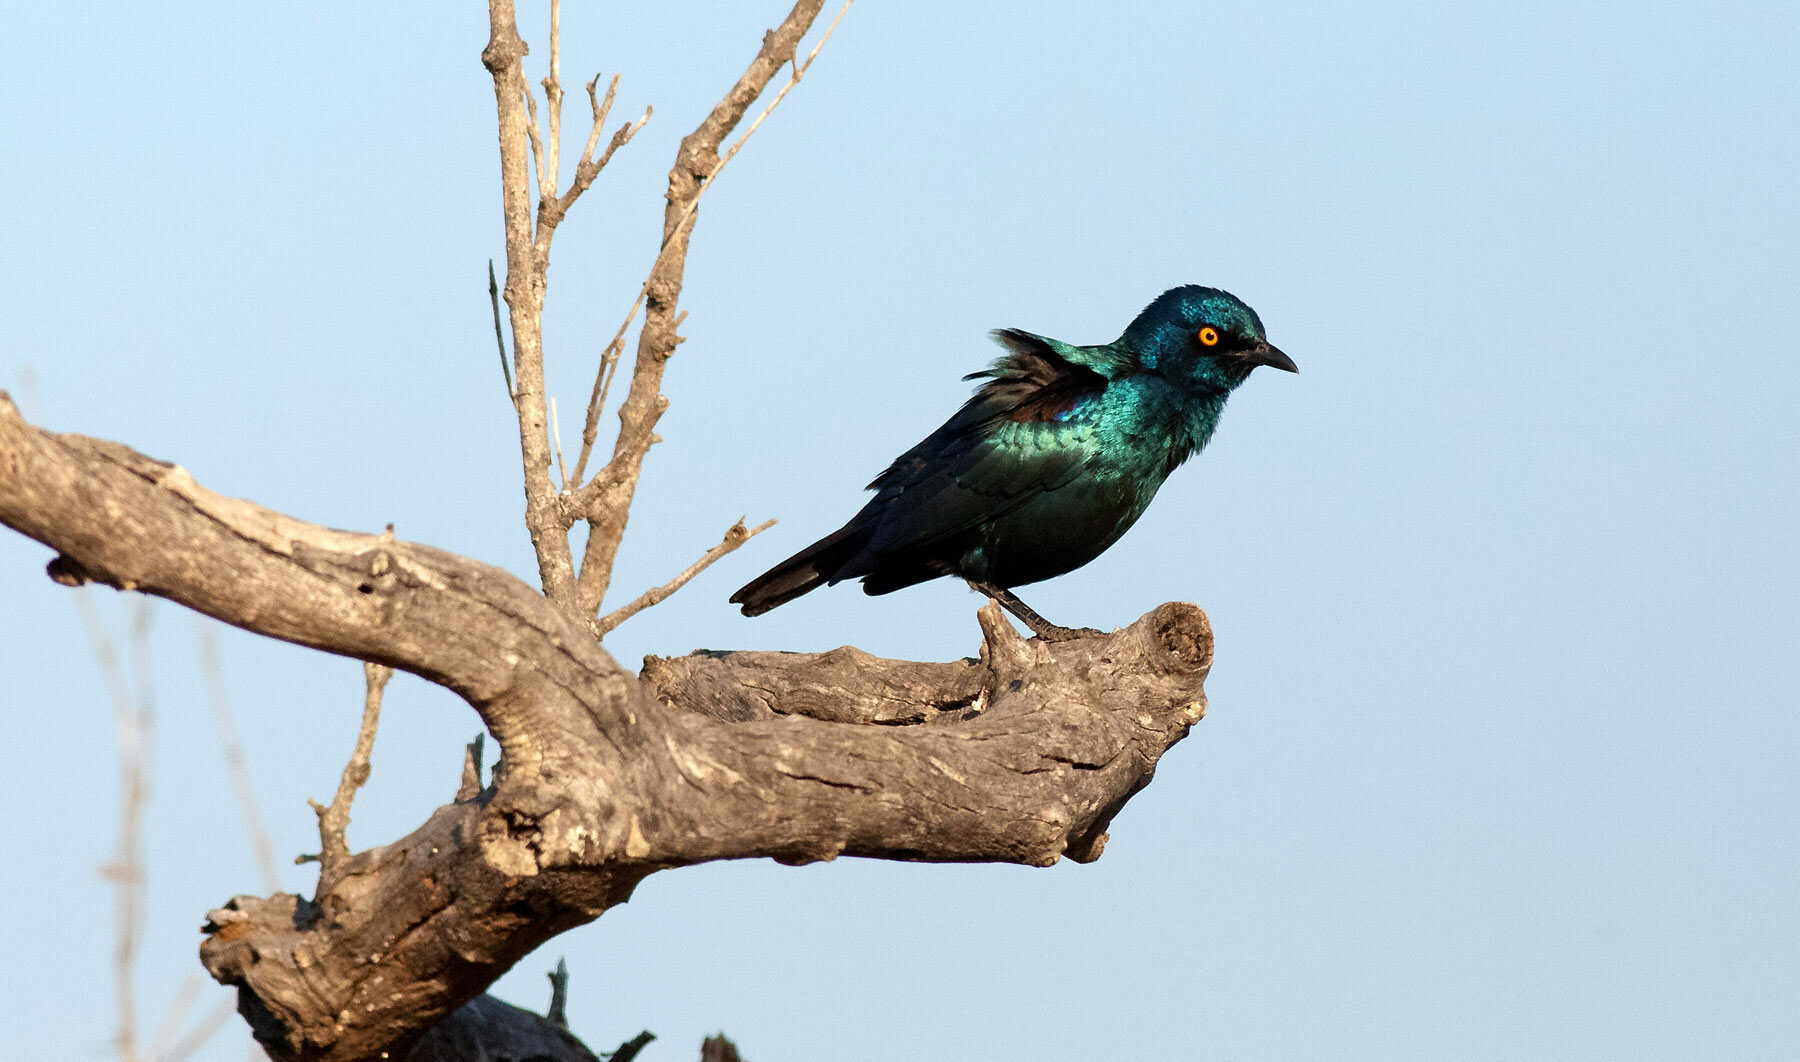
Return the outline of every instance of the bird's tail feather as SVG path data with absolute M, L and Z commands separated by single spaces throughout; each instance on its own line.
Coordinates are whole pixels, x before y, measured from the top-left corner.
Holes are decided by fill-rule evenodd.
M 866 542 L 867 530 L 848 525 L 803 549 L 739 589 L 729 600 L 731 604 L 740 604 L 744 616 L 758 616 L 835 579 L 843 565 L 862 550 Z

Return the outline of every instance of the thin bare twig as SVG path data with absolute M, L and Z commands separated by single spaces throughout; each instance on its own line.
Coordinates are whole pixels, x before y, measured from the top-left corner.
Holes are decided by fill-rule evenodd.
M 678 227 L 690 225 L 702 197 L 721 172 L 794 87 L 798 85 L 855 0 L 846 0 L 804 61 L 792 65 L 789 79 L 746 129 L 718 160 L 688 203 Z
M 593 615 L 605 599 L 644 458 L 655 437 L 654 427 L 668 404 L 660 389 L 664 366 L 679 342 L 676 321 L 689 235 L 698 199 L 723 167 L 805 72 L 849 7 L 848 1 L 804 62 L 795 66 L 788 84 L 724 156 L 718 154 L 720 146 L 782 66 L 795 62 L 798 45 L 821 9 L 824 0 L 799 0 L 779 27 L 765 35 L 763 45 L 749 67 L 694 132 L 684 139 L 671 172 L 662 246 L 638 297 L 646 311 L 630 385 L 619 411 L 621 425 L 611 461 L 565 508 L 587 518 L 589 533 L 577 581 L 577 608 L 583 618 Z M 598 419 L 598 410 L 590 408 L 588 422 Z M 592 446 L 584 429 L 584 450 Z M 578 456 L 578 476 L 586 466 Z M 603 386 L 594 389 L 598 400 Z
M 256 863 L 263 878 L 266 891 L 271 893 L 281 890 L 279 872 L 272 839 L 261 814 L 235 724 L 235 718 L 226 690 L 220 660 L 216 630 L 204 619 L 195 617 L 194 627 L 222 752 L 251 844 Z
M 366 782 L 370 774 L 370 756 L 378 724 L 383 692 L 394 671 L 391 667 L 364 662 L 363 668 L 365 677 L 365 703 L 358 735 L 352 755 L 343 772 L 332 802 L 328 807 L 309 800 L 319 820 L 321 850 L 318 857 L 321 867 L 315 899 L 323 899 L 341 879 L 349 854 L 346 833 L 355 792 Z
M 636 614 L 666 599 L 715 562 L 740 547 L 751 538 L 773 526 L 778 521 L 771 519 L 753 528 L 747 528 L 741 517 L 725 534 L 720 543 L 710 549 L 679 575 L 665 584 L 648 590 L 629 603 L 597 620 L 598 633 L 603 636 L 613 630 Z
M 235 1000 L 229 995 L 219 1001 L 189 1032 L 171 1048 L 167 1054 L 158 1058 L 155 1062 L 184 1062 L 208 1042 L 227 1022 L 236 1012 Z
M 630 1040 L 624 1042 L 612 1052 L 601 1053 L 608 1062 L 633 1062 L 645 1047 L 656 1039 L 656 1035 L 645 1029 Z
M 133 676 L 129 684 L 118 651 L 86 589 L 77 591 L 76 603 L 100 670 L 105 677 L 113 703 L 120 763 L 120 831 L 115 859 L 102 868 L 103 875 L 113 882 L 115 901 L 115 941 L 114 970 L 117 1010 L 114 1043 L 119 1062 L 175 1062 L 191 1054 L 211 1038 L 229 1015 L 231 1000 L 224 1000 L 225 1014 L 203 1020 L 169 1049 L 204 981 L 190 974 L 177 987 L 147 1045 L 139 1045 L 135 972 L 147 902 L 143 826 L 154 770 L 155 687 L 150 640 L 155 611 L 149 599 L 136 600 L 132 612 L 129 642 Z
M 195 970 L 183 976 L 164 1014 L 144 1053 L 148 1059 L 162 1060 L 173 1041 L 206 980 Z
M 579 485 L 597 437 L 598 421 L 613 380 L 622 351 L 625 336 L 643 303 L 664 257 L 675 242 L 675 236 L 684 233 L 695 217 L 699 201 L 728 162 L 737 155 L 748 139 L 804 76 L 855 0 L 846 0 L 804 61 L 795 65 L 788 81 L 746 130 L 717 161 L 693 195 L 675 227 L 675 235 L 666 234 L 647 276 L 621 325 L 603 350 L 583 429 L 583 445 L 576 464 L 576 478 Z
M 551 0 L 549 41 L 550 55 L 549 74 L 541 81 L 546 94 L 548 129 L 547 163 L 540 177 L 540 197 L 556 198 L 559 185 L 560 148 L 561 140 L 561 115 L 563 95 L 560 79 L 560 0 Z
M 551 999 L 545 1014 L 546 1019 L 567 1029 L 566 1005 L 569 975 L 565 959 L 560 956 L 556 968 L 547 975 L 551 985 Z
M 532 153 L 534 176 L 540 190 L 540 195 L 554 195 L 554 185 L 546 183 L 547 177 L 544 145 L 541 138 L 539 118 L 534 96 L 528 86 L 523 89 L 523 100 L 528 112 L 528 122 L 526 128 Z
M 138 1062 L 135 970 L 144 905 L 144 870 L 142 824 L 152 774 L 155 706 L 148 640 L 153 616 L 149 601 L 139 601 L 133 613 L 130 641 L 137 689 L 130 688 L 116 648 L 87 591 L 82 590 L 76 599 L 84 628 L 111 695 L 117 737 L 120 779 L 120 824 L 115 859 L 101 868 L 114 887 L 114 970 L 116 1009 L 114 1044 L 120 1062 Z
M 554 186 L 540 191 L 535 242 L 540 258 L 547 263 L 549 246 L 554 231 L 583 193 L 591 186 L 617 150 L 629 142 L 648 122 L 653 109 L 647 105 L 643 115 L 634 122 L 626 122 L 615 131 L 604 152 L 597 158 L 593 155 L 616 96 L 620 76 L 614 75 L 604 99 L 597 97 L 598 75 L 586 85 L 593 114 L 588 140 L 576 167 L 574 177 L 568 190 L 558 197 Z
M 552 602 L 572 611 L 576 602 L 573 559 L 557 490 L 551 482 L 542 344 L 542 316 L 547 258 L 538 252 L 533 236 L 529 165 L 532 126 L 526 104 L 528 90 L 521 67 L 527 47 L 519 35 L 512 0 L 489 0 L 490 38 L 481 56 L 494 81 L 499 136 L 507 274 L 503 292 L 509 308 L 512 336 L 516 409 L 525 495 L 525 522 L 536 555 L 543 592 Z
M 177 1033 L 205 980 L 196 975 L 184 978 L 170 1007 L 143 1057 L 150 1062 L 182 1062 L 208 1043 L 224 1026 L 235 1011 L 234 1000 L 229 996 L 222 998 L 183 1035 L 177 1038 Z
M 602 101 L 597 94 L 598 75 L 587 85 L 594 121 L 568 193 L 558 195 L 561 148 L 560 0 L 552 0 L 549 74 L 543 81 L 547 103 L 547 129 L 540 128 L 535 98 L 525 80 L 521 63 L 528 50 L 519 35 L 512 0 L 489 0 L 491 34 L 482 59 L 495 80 L 508 272 L 504 291 L 512 322 L 514 381 L 508 384 L 518 418 L 526 503 L 526 524 L 538 561 L 540 578 L 545 595 L 562 607 L 573 609 L 578 599 L 568 532 L 575 519 L 550 480 L 550 447 L 543 354 L 542 311 L 546 288 L 550 246 L 555 229 L 615 152 L 642 128 L 651 113 L 618 129 L 601 158 L 592 157 L 616 94 L 616 76 Z M 535 221 L 531 210 L 529 156 L 539 192 Z
M 615 101 L 621 75 L 615 74 L 611 80 L 603 101 L 597 97 L 597 88 L 601 75 L 597 73 L 585 86 L 590 100 L 592 119 L 588 138 L 577 166 L 577 176 L 571 187 L 571 193 L 579 183 L 582 163 L 591 161 L 607 118 Z M 631 128 L 629 123 L 620 131 Z
M 472 741 L 466 745 L 461 777 L 455 798 L 457 802 L 469 801 L 479 795 L 483 789 L 482 774 L 482 765 L 485 733 L 478 732 Z

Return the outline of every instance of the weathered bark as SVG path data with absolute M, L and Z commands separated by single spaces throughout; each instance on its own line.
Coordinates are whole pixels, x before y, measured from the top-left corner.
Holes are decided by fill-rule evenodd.
M 941 664 L 886 660 L 849 648 L 818 654 L 719 651 L 646 661 L 641 677 L 619 666 L 578 619 L 504 571 L 416 543 L 320 527 L 203 489 L 186 471 L 111 442 L 35 429 L 0 391 L 0 521 L 58 551 L 51 577 L 156 594 L 253 632 L 411 672 L 456 692 L 477 711 L 502 748 L 493 783 L 471 798 L 444 806 L 407 838 L 351 857 L 320 897 L 238 898 L 212 914 L 201 958 L 216 979 L 240 988 L 240 1009 L 275 1059 L 351 1060 L 399 1053 L 542 942 L 623 902 L 650 872 L 721 859 L 768 857 L 795 864 L 849 855 L 924 861 L 1001 861 L 1036 865 L 1098 857 L 1110 818 L 1151 776 L 1158 758 L 1201 717 L 1213 639 L 1204 613 L 1190 604 L 1165 604 L 1114 635 L 1052 645 L 1022 639 L 992 604 L 981 611 L 981 657 Z

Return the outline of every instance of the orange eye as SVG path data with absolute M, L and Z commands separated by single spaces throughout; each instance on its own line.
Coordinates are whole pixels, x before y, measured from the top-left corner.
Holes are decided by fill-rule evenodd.
M 1199 342 L 1206 347 L 1216 347 L 1220 341 L 1220 334 L 1216 329 L 1210 326 L 1204 326 L 1199 330 L 1198 335 Z

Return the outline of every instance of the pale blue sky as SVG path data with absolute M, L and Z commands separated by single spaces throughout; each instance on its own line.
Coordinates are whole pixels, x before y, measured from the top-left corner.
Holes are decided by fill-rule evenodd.
M 943 1059 L 1766 1059 L 1800 1043 L 1800 700 L 1796 520 L 1800 513 L 1800 9 L 1793 4 L 1122 5 L 863 3 L 704 204 L 688 273 L 686 334 L 616 585 L 625 593 L 669 577 L 744 513 L 782 524 L 608 641 L 623 660 L 702 647 L 830 648 L 942 660 L 973 651 L 975 597 L 946 583 L 873 600 L 840 586 L 750 622 L 724 603 L 732 588 L 853 513 L 866 480 L 951 411 L 1006 324 L 1083 342 L 1109 339 L 1156 292 L 1189 281 L 1227 287 L 1254 305 L 1301 375 L 1258 374 L 1233 401 L 1214 446 L 1172 479 L 1139 527 L 1102 559 L 1027 596 L 1055 621 L 1109 627 L 1174 597 L 1206 606 L 1219 632 L 1211 713 L 1116 822 L 1105 859 L 1087 868 L 718 865 L 653 876 L 630 904 L 529 956 L 497 991 L 537 1008 L 558 954 L 573 968 L 572 1023 L 596 1050 L 652 1028 L 646 1062 L 692 1060 L 701 1034 L 724 1028 L 759 1062 Z M 36 371 L 40 419 L 186 464 L 208 486 L 331 525 L 397 533 L 529 573 L 512 428 L 493 354 L 482 270 L 501 251 L 491 83 L 480 65 L 483 5 L 73 5 L 15 11 L 0 92 L 3 126 L 0 387 Z M 94 869 L 111 851 L 116 797 L 109 710 L 68 593 L 41 576 L 47 550 L 0 532 L 0 692 L 15 803 L 0 882 L 0 941 L 12 967 L 0 1035 L 23 1058 L 98 1058 L 110 1027 L 108 894 Z M 658 110 L 557 236 L 549 322 L 550 376 L 571 438 L 593 364 L 652 257 L 673 146 L 742 68 L 780 4 L 582 5 L 565 10 L 565 74 L 623 71 L 619 114 Z M 160 768 L 150 819 L 152 905 L 142 990 L 152 1022 L 193 961 L 204 910 L 259 885 L 224 776 L 185 612 L 159 608 Z M 283 856 L 317 847 L 304 798 L 328 796 L 354 734 L 361 679 L 355 664 L 226 631 L 225 668 L 260 795 Z M 396 679 L 351 841 L 390 841 L 451 795 L 474 713 L 418 679 Z M 243 1058 L 237 1027 L 201 1057 Z

